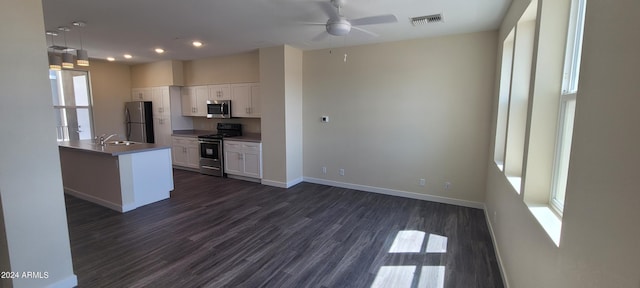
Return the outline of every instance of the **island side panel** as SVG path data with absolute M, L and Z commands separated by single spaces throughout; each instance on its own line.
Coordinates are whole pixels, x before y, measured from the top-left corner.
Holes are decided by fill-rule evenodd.
M 120 181 L 118 163 L 118 157 L 107 154 L 89 152 L 73 148 L 60 147 L 59 149 L 63 183 L 65 193 L 109 208 L 117 211 L 122 212 L 122 199 L 120 191 Z
M 174 188 L 173 175 L 171 157 L 171 149 L 163 149 L 136 153 L 119 155 L 120 178 L 123 204 L 123 213 L 145 205 L 169 198 L 171 192 Z

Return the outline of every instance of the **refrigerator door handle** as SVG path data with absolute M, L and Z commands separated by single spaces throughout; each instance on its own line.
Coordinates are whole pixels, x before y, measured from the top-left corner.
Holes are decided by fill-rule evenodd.
M 126 130 L 126 139 L 128 140 L 130 139 L 131 131 L 130 115 L 129 110 L 128 108 L 125 108 L 125 112 Z

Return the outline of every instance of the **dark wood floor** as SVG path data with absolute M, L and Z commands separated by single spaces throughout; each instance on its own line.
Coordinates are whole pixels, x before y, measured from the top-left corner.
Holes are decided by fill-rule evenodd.
M 175 189 L 169 199 L 122 214 L 67 195 L 66 200 L 74 268 L 80 287 L 373 287 L 424 287 L 503 287 L 490 237 L 482 210 L 376 194 L 307 183 L 303 183 L 289 189 L 276 188 L 243 181 L 206 176 L 177 169 L 174 173 Z M 428 252 L 432 233 L 435 240 L 446 239 L 444 251 Z M 402 245 L 417 244 L 417 251 L 403 250 Z M 435 266 L 436 270 L 423 270 Z

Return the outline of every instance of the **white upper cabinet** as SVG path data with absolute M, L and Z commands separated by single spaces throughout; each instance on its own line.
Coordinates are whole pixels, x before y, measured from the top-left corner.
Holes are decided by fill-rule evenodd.
M 183 87 L 181 96 L 182 112 L 183 116 L 197 116 L 206 117 L 207 113 L 207 106 L 206 101 L 209 100 L 209 86 L 192 86 L 190 87 Z
M 230 89 L 230 85 L 228 84 L 222 84 L 218 85 L 208 85 L 209 89 L 209 100 L 231 100 Z
M 168 86 L 163 87 L 155 87 L 151 89 L 151 97 L 153 112 L 153 116 L 156 118 L 162 118 L 170 116 L 170 91 Z
M 242 83 L 240 84 L 230 84 L 231 97 L 232 117 L 261 118 L 260 88 L 259 83 Z
M 134 101 L 152 101 L 152 89 L 150 88 L 133 88 L 132 91 L 131 100 Z

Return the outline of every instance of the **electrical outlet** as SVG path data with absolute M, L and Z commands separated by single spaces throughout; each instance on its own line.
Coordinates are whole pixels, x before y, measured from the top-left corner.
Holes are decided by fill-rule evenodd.
M 323 166 L 322 169 L 322 174 L 327 174 L 327 167 Z
M 449 182 L 445 182 L 444 187 L 445 190 L 447 191 L 451 189 L 452 184 Z
M 420 187 L 421 186 L 425 186 L 426 182 L 426 180 L 424 179 L 420 179 L 419 182 Z
M 345 170 L 341 168 L 340 170 L 339 168 L 339 175 L 341 176 L 345 176 Z

